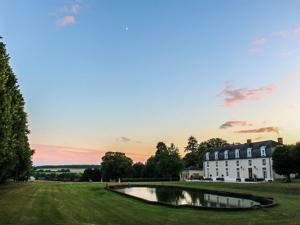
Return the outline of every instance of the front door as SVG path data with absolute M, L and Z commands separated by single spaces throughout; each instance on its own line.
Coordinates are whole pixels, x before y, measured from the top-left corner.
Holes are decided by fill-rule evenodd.
M 248 168 L 248 174 L 250 179 L 254 178 L 253 177 L 253 175 L 252 168 Z

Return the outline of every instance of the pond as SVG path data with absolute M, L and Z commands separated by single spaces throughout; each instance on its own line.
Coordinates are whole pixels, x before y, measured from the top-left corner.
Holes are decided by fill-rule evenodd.
M 116 192 L 129 196 L 144 200 L 149 202 L 165 204 L 175 206 L 186 206 L 206 208 L 231 209 L 237 209 L 258 208 L 265 204 L 269 201 L 263 201 L 259 197 L 255 197 L 250 195 L 244 195 L 232 193 L 222 192 L 218 192 L 203 190 L 184 188 L 165 186 L 116 186 L 110 189 Z

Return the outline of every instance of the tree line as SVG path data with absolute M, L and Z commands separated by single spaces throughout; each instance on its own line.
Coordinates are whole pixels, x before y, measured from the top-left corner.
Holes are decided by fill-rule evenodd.
M 203 154 L 208 151 L 215 148 L 222 147 L 228 143 L 224 140 L 219 138 L 215 138 L 199 143 L 195 137 L 191 136 L 188 140 L 187 146 L 185 148 L 186 155 L 181 159 L 178 148 L 173 144 L 167 145 L 163 142 L 159 142 L 156 147 L 155 155 L 149 157 L 144 164 L 140 162 L 135 163 L 123 153 L 119 152 L 108 152 L 102 157 L 101 170 L 102 179 L 105 181 L 116 180 L 120 179 L 124 181 L 145 180 L 179 180 L 179 175 L 183 168 L 192 167 L 199 169 L 203 168 Z
M 9 56 L 6 51 L 6 48 L 0 37 L 0 183 L 4 182 L 7 179 L 21 180 L 24 179 L 29 175 L 32 165 L 31 157 L 34 152 L 29 146 L 28 137 L 29 132 L 27 120 L 27 115 L 24 109 L 25 103 L 24 99 L 19 87 L 17 79 L 9 64 Z

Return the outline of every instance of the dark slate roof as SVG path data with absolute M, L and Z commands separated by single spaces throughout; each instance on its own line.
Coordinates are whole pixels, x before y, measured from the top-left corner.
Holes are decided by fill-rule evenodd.
M 267 141 L 256 142 L 241 144 L 237 144 L 225 146 L 226 147 L 216 149 L 209 151 L 209 161 L 214 161 L 215 159 L 215 153 L 217 150 L 218 154 L 218 160 L 227 160 L 227 159 L 224 159 L 224 153 L 227 149 L 228 150 L 228 160 L 229 160 L 232 159 L 236 159 L 235 156 L 235 150 L 239 148 L 239 159 L 245 159 L 250 157 L 247 157 L 247 149 L 250 148 L 252 149 L 252 157 L 250 158 L 260 158 L 261 156 L 261 147 L 264 146 L 266 147 L 266 157 L 271 157 L 272 155 L 272 148 L 276 147 L 280 143 L 270 140 Z M 205 153 L 202 160 L 207 161 L 206 159 L 206 155 Z

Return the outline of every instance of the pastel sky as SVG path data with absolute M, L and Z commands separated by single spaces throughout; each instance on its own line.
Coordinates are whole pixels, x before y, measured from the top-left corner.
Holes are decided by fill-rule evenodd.
M 11 57 L 11 64 L 18 77 L 21 88 L 26 99 L 26 110 L 29 116 L 30 142 L 36 153 L 33 158 L 35 165 L 54 164 L 78 164 L 99 163 L 105 151 L 122 151 L 137 161 L 143 161 L 154 153 L 157 142 L 176 143 L 182 155 L 188 136 L 193 135 L 201 141 L 218 136 L 231 142 L 244 142 L 249 138 L 257 140 L 284 138 L 284 143 L 294 143 L 300 139 L 300 0 L 281 1 L 273 0 L 257 1 L 177 0 L 152 1 L 124 0 L 0 0 L 0 33 Z

